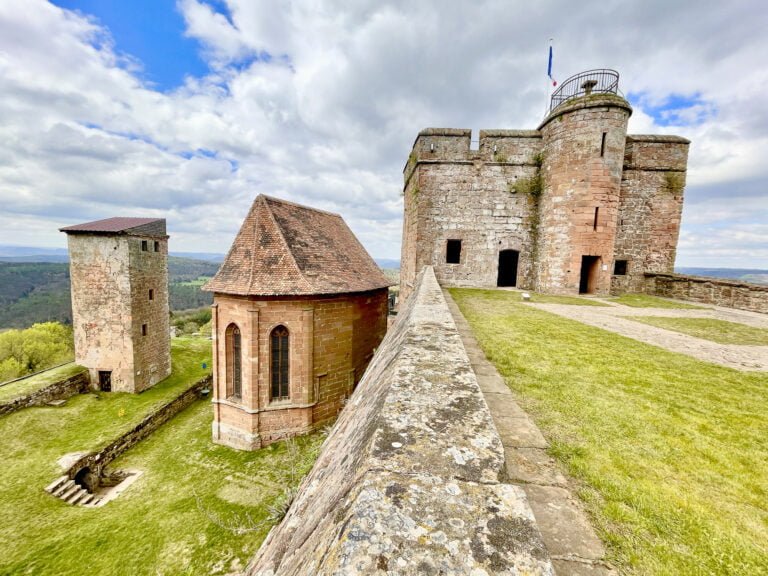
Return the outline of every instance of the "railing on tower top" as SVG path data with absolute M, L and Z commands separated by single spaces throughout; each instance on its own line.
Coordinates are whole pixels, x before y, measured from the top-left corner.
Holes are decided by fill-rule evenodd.
M 552 94 L 550 104 L 550 113 L 563 103 L 573 98 L 594 93 L 607 93 L 618 94 L 618 86 L 619 74 L 615 70 L 607 69 L 596 69 L 579 73 L 569 78 Z

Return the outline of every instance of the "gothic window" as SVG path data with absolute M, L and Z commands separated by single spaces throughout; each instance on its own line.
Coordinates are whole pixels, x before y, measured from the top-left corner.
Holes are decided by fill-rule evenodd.
M 271 386 L 271 399 L 276 401 L 290 398 L 289 377 L 289 334 L 288 329 L 281 325 L 272 330 L 270 337 Z
M 230 324 L 225 333 L 225 339 L 227 366 L 226 377 L 226 391 L 227 397 L 241 398 L 242 394 L 242 364 L 241 341 L 241 334 L 239 328 L 234 324 Z

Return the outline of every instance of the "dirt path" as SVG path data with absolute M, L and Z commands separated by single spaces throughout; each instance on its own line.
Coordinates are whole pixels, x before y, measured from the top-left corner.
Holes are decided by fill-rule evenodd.
M 768 346 L 740 345 L 726 345 L 694 337 L 673 331 L 633 321 L 631 316 L 644 316 L 710 318 L 739 323 L 755 327 L 768 329 L 768 316 L 752 312 L 716 307 L 705 309 L 679 309 L 635 308 L 604 301 L 611 306 L 605 307 L 553 304 L 530 304 L 531 306 L 591 325 L 605 329 L 640 341 L 694 357 L 698 359 L 745 371 L 768 371 Z

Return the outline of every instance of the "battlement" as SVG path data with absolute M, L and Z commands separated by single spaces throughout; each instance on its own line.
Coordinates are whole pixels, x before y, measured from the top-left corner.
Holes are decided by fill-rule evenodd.
M 687 158 L 690 141 L 682 137 L 663 135 L 627 135 L 624 159 L 624 170 L 670 171 L 685 171 L 687 167 Z
M 472 150 L 471 129 L 428 128 L 419 132 L 404 169 L 406 183 L 417 163 L 471 163 L 479 160 L 488 163 L 494 163 L 518 165 L 535 165 L 534 158 L 541 148 L 542 134 L 537 130 L 481 130 L 479 134 L 479 145 L 477 149 Z

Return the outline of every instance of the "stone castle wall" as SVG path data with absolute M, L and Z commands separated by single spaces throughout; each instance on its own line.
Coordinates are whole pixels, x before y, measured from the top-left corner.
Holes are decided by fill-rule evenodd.
M 481 130 L 478 150 L 471 150 L 471 130 L 427 128 L 419 133 L 404 169 L 404 220 L 401 266 L 401 299 L 407 299 L 419 269 L 431 265 L 443 286 L 498 286 L 502 250 L 518 251 L 516 286 L 545 292 L 576 293 L 582 291 L 601 293 L 643 290 L 644 272 L 673 272 L 687 164 L 688 140 L 672 136 L 627 136 L 626 127 L 631 108 L 623 97 L 604 93 L 578 97 L 557 107 L 537 130 Z M 447 241 L 461 240 L 461 257 L 459 263 L 447 263 Z M 582 274 L 582 258 L 593 261 L 587 273 Z
M 414 283 L 414 289 L 345 409 L 331 431 L 311 472 L 304 480 L 282 523 L 272 530 L 245 573 L 254 576 L 356 574 L 523 574 L 552 576 L 554 572 L 523 490 L 503 482 L 505 460 L 504 449 L 433 271 L 428 268 Z
M 129 268 L 130 258 L 129 237 L 85 235 L 68 235 L 70 266 L 75 353 L 75 362 L 89 369 L 92 385 L 98 384 L 98 370 L 111 370 L 112 389 L 116 391 L 134 391 L 132 318 L 130 314 L 131 302 L 131 292 Z
M 644 291 L 650 294 L 665 297 L 685 300 L 764 313 L 768 313 L 768 286 L 723 279 L 672 274 L 649 273 L 644 276 L 645 283 Z
M 633 135 L 628 137 L 625 153 L 619 212 L 619 225 L 615 247 L 615 260 L 627 260 L 627 275 L 613 275 L 611 289 L 612 293 L 639 292 L 644 290 L 645 272 L 669 273 L 673 272 L 681 218 L 689 143 L 685 139 L 673 136 L 647 136 Z
M 142 251 L 142 238 L 130 237 L 129 242 L 132 324 L 134 379 L 135 392 L 151 387 L 171 374 L 168 278 L 168 239 L 148 239 L 148 251 Z M 146 325 L 146 336 L 142 331 L 142 325 Z M 150 290 L 153 296 L 150 300 Z
M 406 169 L 404 238 L 401 262 L 401 293 L 405 299 L 411 290 L 417 271 L 425 265 L 432 265 L 439 282 L 449 286 L 496 286 L 499 250 L 517 250 L 520 254 L 517 277 L 519 286 L 530 286 L 534 265 L 529 248 L 531 241 L 531 219 L 535 204 L 530 196 L 515 190 L 515 181 L 532 177 L 536 171 L 536 156 L 541 146 L 541 135 L 533 131 L 481 131 L 478 151 L 470 150 L 470 130 L 427 130 L 419 134 Z M 446 263 L 447 240 L 461 240 L 462 246 L 459 264 Z
M 6 402 L 0 403 L 0 415 L 8 414 L 29 407 L 46 405 L 50 402 L 58 400 L 65 400 L 77 394 L 84 393 L 89 390 L 90 380 L 87 372 L 84 368 L 83 371 L 60 380 L 33 392 Z
M 535 286 L 537 291 L 556 293 L 579 293 L 582 270 L 582 257 L 587 256 L 597 257 L 591 272 L 589 292 L 604 294 L 609 292 L 614 248 L 627 123 L 631 110 L 622 98 L 602 94 L 597 96 L 578 98 L 561 106 L 545 120 L 541 127 L 544 143 L 542 172 L 543 188 L 540 203 L 538 266 Z
M 284 438 L 305 433 L 332 421 L 354 389 L 386 331 L 387 303 L 387 289 L 372 292 L 323 297 L 266 298 L 230 296 L 216 293 L 213 316 L 215 385 L 213 436 L 215 441 L 237 448 L 251 450 Z M 270 395 L 270 332 L 281 324 L 289 330 L 290 400 L 272 401 Z M 239 326 L 242 342 L 242 398 L 227 397 L 226 328 L 232 324 Z
M 168 376 L 171 368 L 170 356 L 167 259 L 167 239 L 124 235 L 68 234 L 76 362 L 88 368 L 92 384 L 97 387 L 99 380 L 98 371 L 111 371 L 112 391 L 140 392 Z M 153 301 L 149 300 L 149 289 L 153 290 Z M 142 241 L 146 241 L 147 251 L 142 250 Z M 146 336 L 141 328 L 146 324 Z M 153 249 L 158 242 L 158 252 Z

